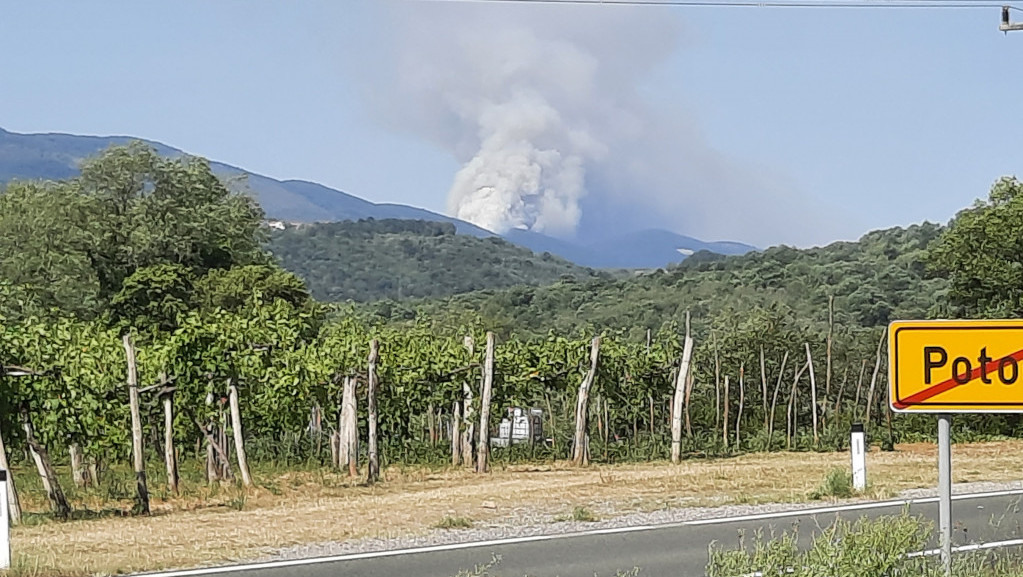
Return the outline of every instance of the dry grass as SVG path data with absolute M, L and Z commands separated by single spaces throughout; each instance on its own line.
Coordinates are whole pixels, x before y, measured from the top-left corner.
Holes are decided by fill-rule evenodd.
M 29 575 L 78 575 L 171 568 L 254 558 L 283 546 L 366 537 L 390 537 L 425 532 L 448 518 L 466 518 L 480 523 L 497 518 L 514 519 L 515 510 L 527 509 L 557 517 L 583 506 L 603 518 L 622 512 L 670 507 L 759 502 L 804 501 L 832 467 L 848 467 L 848 453 L 774 453 L 704 461 L 689 461 L 677 466 L 662 462 L 574 469 L 562 464 L 550 466 L 513 466 L 482 477 L 463 470 L 434 471 L 389 469 L 384 483 L 369 488 L 337 475 L 314 472 L 289 473 L 262 480 L 264 486 L 245 491 L 232 487 L 199 493 L 183 498 L 154 501 L 155 514 L 147 518 L 105 518 L 17 527 L 12 534 L 17 573 Z M 871 452 L 867 462 L 873 497 L 886 498 L 904 489 L 933 487 L 936 475 L 936 448 L 929 444 L 900 445 L 894 453 Z M 1020 479 L 1023 441 L 1002 441 L 953 447 L 954 481 L 1003 481 Z M 224 505 L 243 496 L 245 504 L 240 511 Z M 43 508 L 37 497 L 25 499 L 29 508 Z M 95 509 L 108 504 L 96 502 L 88 504 Z

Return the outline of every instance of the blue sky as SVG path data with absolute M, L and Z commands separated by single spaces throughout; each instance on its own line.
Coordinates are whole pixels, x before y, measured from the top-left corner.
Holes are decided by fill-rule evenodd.
M 273 177 L 310 179 L 377 202 L 396 202 L 484 218 L 494 196 L 474 196 L 476 183 L 506 173 L 520 156 L 508 152 L 509 141 L 558 178 L 540 186 L 579 188 L 567 197 L 525 199 L 520 215 L 496 215 L 498 226 L 544 226 L 567 237 L 577 228 L 661 226 L 708 240 L 740 240 L 763 246 L 783 243 L 804 246 L 857 237 L 867 230 L 928 220 L 943 222 L 983 195 L 998 176 L 1019 173 L 1023 160 L 1023 33 L 998 33 L 999 9 L 767 9 L 578 6 L 568 7 L 457 5 L 397 0 L 340 2 L 0 2 L 0 126 L 12 131 L 137 135 Z M 541 128 L 522 136 L 519 112 L 537 101 L 551 109 Z M 469 197 L 456 207 L 447 198 L 459 174 Z M 526 71 L 491 78 L 510 58 Z M 508 137 L 509 123 L 524 142 Z

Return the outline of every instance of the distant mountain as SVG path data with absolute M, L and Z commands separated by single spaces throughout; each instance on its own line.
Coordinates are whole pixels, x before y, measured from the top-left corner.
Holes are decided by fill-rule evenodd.
M 236 181 L 239 175 L 245 175 L 246 190 L 258 201 L 270 219 L 291 222 L 325 222 L 366 219 L 404 219 L 451 223 L 459 233 L 483 238 L 499 235 L 467 222 L 424 209 L 398 204 L 374 203 L 316 183 L 299 180 L 281 181 L 211 160 L 211 167 L 219 176 Z M 756 248 L 741 243 L 721 242 L 709 243 L 663 230 L 642 230 L 594 243 L 579 243 L 557 239 L 530 231 L 513 230 L 502 236 L 507 240 L 541 254 L 546 252 L 583 266 L 598 268 L 656 268 L 681 261 L 689 254 L 702 250 L 723 254 L 742 254 Z M 55 133 L 37 134 L 20 134 L 0 129 L 0 185 L 15 180 L 58 180 L 77 176 L 80 162 L 110 146 L 141 139 L 125 136 L 98 137 Z M 161 143 L 143 140 L 163 155 L 179 155 L 185 152 Z
M 415 207 L 393 204 L 376 204 L 346 193 L 312 182 L 297 180 L 281 181 L 211 160 L 211 167 L 217 175 L 230 181 L 244 175 L 246 188 L 260 204 L 270 219 L 294 222 L 315 222 L 386 218 L 417 219 L 454 224 L 460 233 L 483 237 L 495 235 L 491 232 L 464 221 Z M 15 180 L 58 180 L 77 176 L 80 162 L 113 145 L 120 145 L 139 140 L 155 148 L 160 154 L 171 156 L 185 154 L 184 151 L 157 142 L 125 136 L 98 137 L 48 133 L 44 134 L 20 134 L 0 129 L 0 185 Z
M 580 265 L 598 268 L 659 268 L 671 263 L 678 263 L 690 255 L 700 251 L 707 251 L 724 255 L 740 255 L 757 249 L 752 246 L 734 242 L 706 242 L 660 229 L 649 229 L 632 232 L 587 244 L 576 244 L 528 231 L 512 230 L 504 235 L 508 240 L 537 252 L 550 252 Z

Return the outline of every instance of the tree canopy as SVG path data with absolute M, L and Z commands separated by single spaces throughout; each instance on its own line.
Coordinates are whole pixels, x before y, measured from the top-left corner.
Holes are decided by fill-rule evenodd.
M 81 176 L 61 182 L 15 182 L 0 197 L 0 277 L 7 279 L 44 308 L 54 308 L 83 317 L 94 317 L 110 311 L 118 317 L 138 310 L 141 283 L 153 288 L 177 274 L 176 290 L 183 290 L 186 277 L 237 266 L 270 263 L 262 248 L 265 238 L 262 209 L 248 196 L 232 192 L 212 172 L 207 161 L 193 157 L 164 158 L 144 144 L 113 147 L 82 164 Z M 170 306 L 166 295 L 161 295 L 162 306 Z M 151 267 L 165 267 L 151 270 L 138 277 L 139 272 Z
M 1003 177 L 993 185 L 987 201 L 977 201 L 974 206 L 958 213 L 930 251 L 929 264 L 935 274 L 948 279 L 949 285 L 947 308 L 943 311 L 944 316 L 963 317 L 992 317 L 1017 318 L 1023 315 L 1023 183 L 1014 177 Z

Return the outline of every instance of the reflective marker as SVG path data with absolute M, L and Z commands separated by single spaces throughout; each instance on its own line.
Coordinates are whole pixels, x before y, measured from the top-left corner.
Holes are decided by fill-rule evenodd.
M 864 491 L 866 487 L 865 441 L 864 426 L 860 423 L 853 423 L 851 427 L 851 441 L 850 445 L 851 453 L 853 487 L 855 491 L 860 492 Z

